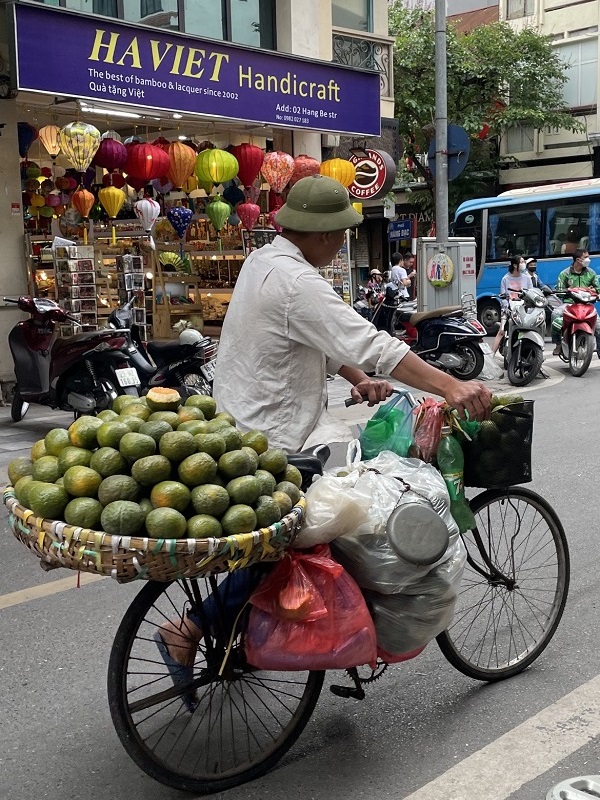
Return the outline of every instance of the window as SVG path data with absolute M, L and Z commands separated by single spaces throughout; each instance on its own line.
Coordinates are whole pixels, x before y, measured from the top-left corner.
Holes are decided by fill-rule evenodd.
M 534 130 L 532 127 L 518 125 L 508 129 L 506 142 L 508 153 L 533 152 L 535 147 Z
M 482 211 L 478 209 L 464 212 L 457 218 L 452 228 L 452 235 L 462 237 L 474 237 L 476 245 L 476 266 L 478 275 L 481 264 L 482 224 Z
M 568 79 L 563 88 L 564 103 L 571 108 L 594 105 L 597 101 L 597 83 L 598 49 L 597 37 L 595 38 L 559 47 L 559 54 L 567 66 L 566 74 Z
M 546 210 L 545 255 L 571 255 L 577 248 L 595 252 L 600 251 L 600 202 L 593 203 L 576 201 L 572 202 L 565 201 L 559 205 L 548 206 Z
M 184 0 L 185 22 L 185 31 L 191 34 L 230 41 L 249 46 L 266 49 L 273 49 L 275 45 L 274 27 L 274 0 L 226 0 L 222 2 L 215 0 Z
M 175 30 L 179 30 L 179 24 L 178 5 L 177 0 L 122 0 L 123 12 L 123 18 L 128 21 L 141 23 L 155 27 Z
M 513 19 L 533 15 L 534 11 L 534 0 L 507 0 L 507 19 Z
M 118 17 L 118 4 L 117 0 L 67 0 L 59 4 L 74 10 L 89 13 Z
M 338 27 L 368 32 L 372 30 L 372 0 L 332 0 L 332 23 L 334 27 Z
M 487 245 L 487 258 L 491 261 L 505 261 L 515 255 L 522 255 L 526 257 L 540 255 L 540 242 L 541 210 L 537 209 L 511 207 L 511 210 L 497 209 L 490 209 L 488 216 Z

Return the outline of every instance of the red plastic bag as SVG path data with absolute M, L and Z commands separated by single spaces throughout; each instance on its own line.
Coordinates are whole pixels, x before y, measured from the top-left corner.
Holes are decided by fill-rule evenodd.
M 418 448 L 422 460 L 431 464 L 436 453 L 441 436 L 441 430 L 443 423 L 443 410 L 444 402 L 439 402 L 428 396 L 415 411 L 417 417 L 415 426 L 414 443 Z
M 303 567 L 301 560 L 289 554 L 285 559 L 279 562 L 275 568 L 253 593 L 250 600 L 253 605 L 281 620 L 296 620 L 313 621 L 327 615 L 327 610 L 320 592 Z
M 332 559 L 328 545 L 315 547 L 312 551 L 293 551 L 290 555 L 289 575 L 293 586 L 300 567 L 321 598 L 327 613 L 316 615 L 306 606 L 304 619 L 281 618 L 281 608 L 271 602 L 274 596 L 281 597 L 283 568 L 276 568 L 255 591 L 249 600 L 252 605 L 245 644 L 247 660 L 258 669 L 288 671 L 342 669 L 369 663 L 374 665 L 376 661 L 376 637 L 373 622 L 359 587 L 341 565 Z

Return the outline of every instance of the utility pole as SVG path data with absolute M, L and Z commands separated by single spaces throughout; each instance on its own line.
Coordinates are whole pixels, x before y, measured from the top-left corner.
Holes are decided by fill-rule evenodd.
M 447 114 L 447 69 L 446 38 L 446 0 L 435 0 L 435 137 L 436 147 L 435 170 L 435 205 L 436 239 L 443 249 L 449 238 L 448 210 L 448 177 L 447 134 L 448 121 Z

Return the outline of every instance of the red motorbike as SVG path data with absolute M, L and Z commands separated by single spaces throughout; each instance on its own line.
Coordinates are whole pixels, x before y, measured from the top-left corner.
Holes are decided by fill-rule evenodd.
M 131 365 L 128 350 L 130 346 L 129 332 L 125 330 L 104 330 L 85 332 L 63 339 L 57 338 L 56 325 L 73 320 L 56 302 L 48 299 L 22 296 L 17 299 L 4 298 L 5 302 L 14 303 L 31 318 L 18 322 L 9 334 L 8 340 L 15 366 L 16 384 L 12 402 L 11 415 L 14 422 L 20 422 L 32 403 L 72 412 L 76 415 L 91 414 L 110 407 L 111 402 L 119 394 L 138 394 L 137 386 L 140 382 L 136 371 Z
M 557 295 L 571 301 L 564 309 L 561 333 L 561 347 L 560 358 L 568 364 L 571 374 L 576 377 L 582 376 L 589 368 L 593 354 L 596 349 L 595 331 L 597 319 L 597 311 L 594 304 L 598 301 L 598 293 L 591 287 L 573 287 L 563 292 L 556 292 Z

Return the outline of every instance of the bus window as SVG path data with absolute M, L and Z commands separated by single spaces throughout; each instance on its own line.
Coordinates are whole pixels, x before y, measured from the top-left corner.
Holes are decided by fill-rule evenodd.
M 518 208 L 513 207 L 509 209 L 490 209 L 488 215 L 487 246 L 487 261 L 505 261 L 514 255 L 533 256 L 537 257 L 540 253 L 540 233 L 541 213 L 539 209 L 532 210 L 525 207 Z
M 476 266 L 478 275 L 481 267 L 482 253 L 482 212 L 479 208 L 475 210 L 464 212 L 458 216 L 453 224 L 452 235 L 459 237 L 474 237 L 476 244 Z
M 546 256 L 572 254 L 577 248 L 591 252 L 600 252 L 600 203 L 579 202 L 575 203 L 548 206 L 546 212 L 545 251 Z

